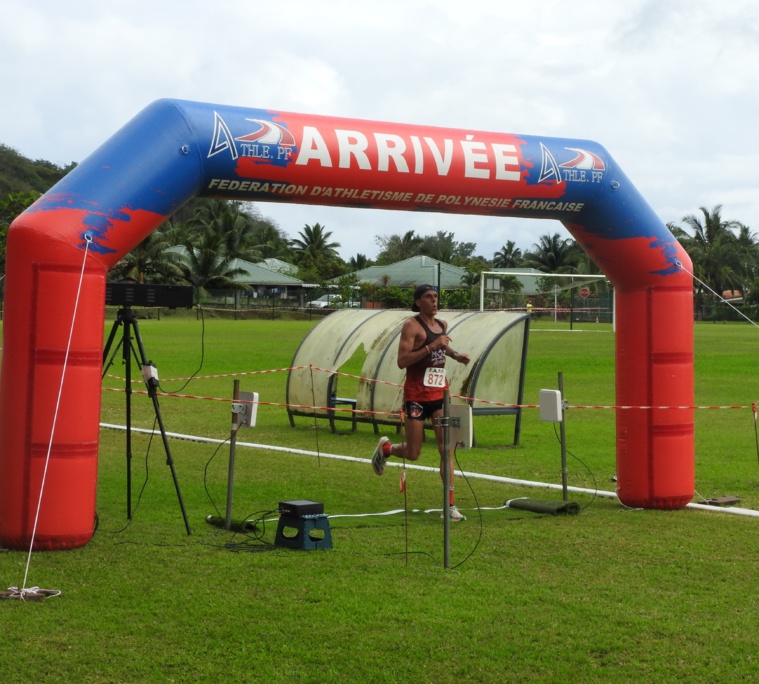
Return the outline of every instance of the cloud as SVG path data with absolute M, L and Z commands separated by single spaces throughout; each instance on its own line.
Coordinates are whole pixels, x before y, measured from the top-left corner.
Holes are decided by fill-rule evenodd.
M 676 222 L 699 207 L 723 203 L 723 215 L 759 228 L 759 195 L 753 173 L 759 152 L 754 116 L 759 107 L 759 7 L 751 0 L 716 3 L 704 0 L 631 0 L 620 4 L 604 0 L 520 2 L 513 0 L 295 0 L 269 5 L 240 0 L 209 3 L 196 0 L 136 0 L 116 6 L 98 1 L 6 0 L 0 30 L 0 73 L 4 86 L 4 106 L 0 110 L 1 141 L 28 156 L 63 164 L 80 161 L 152 101 L 164 97 L 346 117 L 598 141 L 607 148 L 663 220 Z M 510 238 L 525 250 L 542 234 L 564 230 L 557 222 L 261 204 L 259 208 L 293 237 L 306 223 L 326 225 L 342 245 L 342 256 L 377 253 L 370 236 L 414 229 L 423 234 L 453 230 L 460 241 L 477 241 L 481 255 L 490 256 Z

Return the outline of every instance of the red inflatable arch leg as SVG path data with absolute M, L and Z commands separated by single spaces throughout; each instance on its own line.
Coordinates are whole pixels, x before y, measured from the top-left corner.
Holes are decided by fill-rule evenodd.
M 54 244 L 45 234 L 34 231 L 14 231 L 9 240 L 8 254 L 37 254 L 31 263 L 12 258 L 8 263 L 9 286 L 5 315 L 0 415 L 2 491 L 0 506 L 4 544 L 11 548 L 28 548 L 37 514 L 39 495 L 46 464 L 45 493 L 40 506 L 35 549 L 59 549 L 79 546 L 90 540 L 94 527 L 99 429 L 103 332 L 102 311 L 106 269 L 91 258 L 84 264 L 84 251 Z M 23 291 L 24 297 L 15 296 L 15 287 Z M 82 313 L 74 320 L 74 306 Z
M 625 342 L 617 344 L 617 405 L 633 407 L 617 409 L 617 483 L 620 501 L 630 507 L 676 509 L 685 506 L 692 498 L 695 485 L 693 395 L 693 352 L 688 335 L 692 296 L 691 287 L 650 289 L 631 293 L 617 292 L 617 338 Z

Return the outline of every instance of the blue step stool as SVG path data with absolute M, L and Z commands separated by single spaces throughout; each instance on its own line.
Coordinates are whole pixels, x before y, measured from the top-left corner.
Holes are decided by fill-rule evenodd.
M 328 516 L 322 513 L 309 515 L 293 516 L 284 514 L 280 517 L 275 539 L 275 546 L 304 550 L 329 549 L 333 548 Z

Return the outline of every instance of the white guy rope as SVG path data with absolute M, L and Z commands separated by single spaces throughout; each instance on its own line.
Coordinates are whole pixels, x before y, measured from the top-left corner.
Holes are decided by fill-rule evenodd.
M 50 435 L 37 505 L 23 582 L 21 592 L 27 592 L 26 585 L 39 518 L 41 506 L 56 427 L 64 383 L 80 298 L 87 257 L 92 238 L 91 234 L 84 234 L 85 246 L 70 328 L 64 359 L 58 393 L 56 401 Z
M 712 289 L 707 284 L 685 268 L 679 260 L 675 262 L 679 268 L 689 274 L 693 279 L 697 281 L 720 300 L 721 302 L 726 304 L 741 316 L 754 326 L 759 328 L 759 325 L 753 321 L 741 311 L 727 300 Z

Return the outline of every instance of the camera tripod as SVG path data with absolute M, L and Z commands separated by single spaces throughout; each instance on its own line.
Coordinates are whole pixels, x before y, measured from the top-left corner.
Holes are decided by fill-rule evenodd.
M 126 416 L 126 450 L 127 516 L 130 521 L 132 517 L 131 497 L 131 461 L 132 457 L 131 444 L 131 378 L 132 356 L 139 366 L 147 388 L 148 395 L 152 401 L 156 419 L 160 431 L 168 465 L 170 469 L 187 533 L 191 532 L 168 440 L 161 415 L 157 394 L 158 380 L 154 365 L 147 359 L 134 312 L 129 305 L 118 309 L 117 316 L 106 343 L 103 354 L 103 378 L 111 365 L 120 347 L 125 368 Z M 119 327 L 123 328 L 121 337 L 109 358 L 109 354 Z

